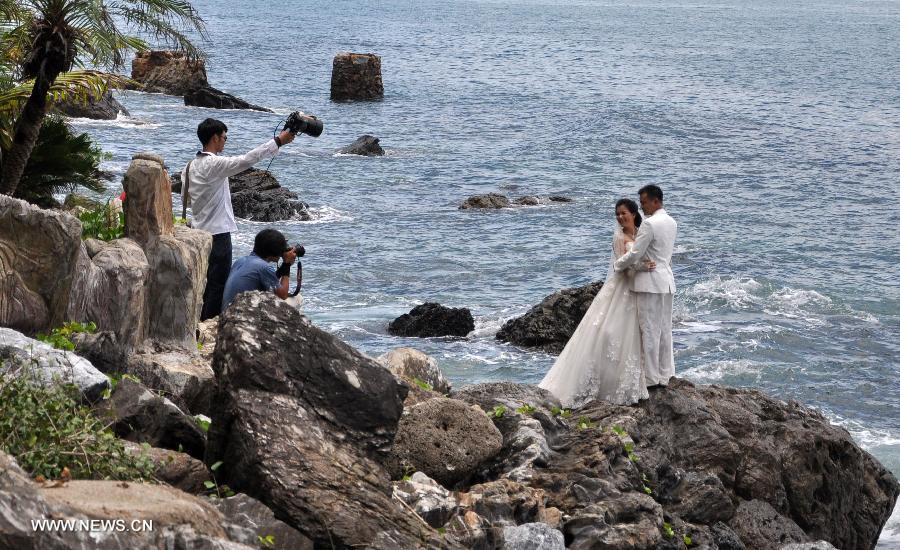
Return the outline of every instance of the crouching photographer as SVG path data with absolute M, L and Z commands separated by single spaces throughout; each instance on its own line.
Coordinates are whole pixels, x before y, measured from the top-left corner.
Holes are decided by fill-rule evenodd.
M 258 290 L 268 292 L 270 291 L 283 300 L 299 294 L 302 278 L 302 270 L 296 257 L 305 255 L 305 250 L 301 245 L 291 246 L 281 232 L 273 229 L 265 229 L 255 236 L 253 251 L 249 255 L 239 259 L 234 263 L 226 281 L 223 299 L 223 310 L 242 292 Z M 292 294 L 290 290 L 290 270 L 295 261 L 298 265 L 297 286 Z M 280 261 L 281 265 L 276 269 L 271 264 Z

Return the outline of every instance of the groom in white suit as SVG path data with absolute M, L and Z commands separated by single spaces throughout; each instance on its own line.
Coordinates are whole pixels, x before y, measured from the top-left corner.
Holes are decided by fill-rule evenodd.
M 638 271 L 632 279 L 632 291 L 636 293 L 642 348 L 643 366 L 648 386 L 666 385 L 675 372 L 672 337 L 672 307 L 675 284 L 671 266 L 671 261 L 677 230 L 677 222 L 663 209 L 663 192 L 657 185 L 648 185 L 640 189 L 639 194 L 641 207 L 646 216 L 639 228 L 632 249 L 615 261 L 614 270 L 622 271 L 645 260 L 651 260 L 656 263 L 655 269 L 648 271 Z

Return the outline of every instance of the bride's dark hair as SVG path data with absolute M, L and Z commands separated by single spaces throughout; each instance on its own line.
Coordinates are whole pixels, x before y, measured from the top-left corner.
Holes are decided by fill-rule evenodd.
M 614 211 L 618 210 L 619 207 L 623 205 L 633 214 L 636 228 L 639 228 L 642 222 L 642 218 L 639 212 L 637 203 L 631 199 L 623 198 L 616 202 L 615 209 Z

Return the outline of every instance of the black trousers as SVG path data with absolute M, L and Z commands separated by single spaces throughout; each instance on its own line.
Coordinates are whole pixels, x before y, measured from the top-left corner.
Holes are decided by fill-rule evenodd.
M 213 242 L 209 257 L 208 268 L 200 321 L 218 316 L 222 309 L 222 303 L 225 286 L 232 264 L 232 244 L 230 232 L 213 235 Z

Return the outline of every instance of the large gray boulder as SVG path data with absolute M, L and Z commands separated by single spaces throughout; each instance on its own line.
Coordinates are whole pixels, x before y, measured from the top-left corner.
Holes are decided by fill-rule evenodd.
M 171 95 L 182 96 L 193 89 L 203 87 L 208 85 L 205 63 L 202 59 L 191 59 L 181 52 L 162 50 L 138 52 L 132 62 L 131 78 L 139 84 L 139 89 L 148 92 L 162 93 Z
M 504 527 L 504 536 L 505 550 L 565 550 L 564 534 L 544 523 L 529 523 L 513 527 Z
M 248 529 L 261 539 L 266 540 L 265 547 L 277 550 L 313 550 L 314 546 L 312 541 L 295 529 L 275 518 L 274 513 L 259 501 L 245 494 L 238 494 L 231 497 L 216 499 L 212 502 L 225 517 L 228 522 Z
M 220 109 L 236 109 L 253 110 L 267 112 L 273 112 L 270 109 L 249 103 L 231 94 L 222 91 L 208 85 L 188 90 L 184 95 L 184 104 L 187 106 L 193 106 Z
M 330 99 L 334 101 L 361 100 L 374 100 L 383 98 L 384 90 L 381 72 L 381 58 L 375 54 L 339 53 L 333 58 Z
M 396 546 L 413 548 L 432 543 L 439 547 L 452 546 L 391 497 L 390 477 L 381 462 L 394 437 L 407 390 L 385 367 L 311 324 L 297 310 L 268 293 L 250 292 L 241 294 L 221 316 L 213 364 L 217 382 L 217 406 L 213 412 L 207 460 L 224 462 L 217 475 L 232 487 L 262 501 L 282 519 L 321 546 L 369 545 L 377 539 L 391 540 Z
M 81 225 L 77 218 L 65 212 L 42 209 L 6 195 L 0 195 L 0 273 L 4 273 L 0 280 L 0 326 L 5 326 L 30 334 L 60 326 L 71 319 L 67 314 L 68 305 L 81 249 Z
M 405 347 L 400 347 L 392 350 L 378 357 L 378 361 L 384 365 L 396 376 L 407 382 L 411 387 L 425 385 L 434 391 L 446 395 L 451 391 L 451 385 L 438 366 L 436 360 L 428 355 L 416 349 Z
M 91 95 L 84 99 L 77 99 L 63 102 L 59 102 L 54 105 L 54 110 L 68 117 L 77 118 L 85 118 L 101 120 L 115 120 L 120 113 L 126 116 L 129 114 L 127 110 L 113 95 L 110 90 L 98 97 Z
M 420 471 L 447 487 L 452 487 L 475 473 L 482 464 L 497 454 L 502 447 L 503 437 L 483 410 L 458 400 L 439 397 L 411 406 L 401 418 L 394 443 L 393 451 L 401 467 L 410 466 L 415 471 Z
M 393 497 L 401 500 L 411 507 L 424 520 L 432 527 L 439 528 L 448 522 L 458 510 L 459 504 L 455 496 L 448 490 L 422 472 L 415 472 L 410 476 L 405 476 L 403 480 L 394 483 L 393 492 Z
M 603 284 L 601 280 L 581 287 L 563 289 L 548 296 L 522 316 L 506 321 L 496 335 L 498 340 L 525 347 L 537 347 L 553 353 L 560 353 L 572 335 Z
M 31 376 L 33 380 L 47 386 L 66 383 L 76 385 L 84 401 L 93 402 L 99 400 L 105 390 L 109 388 L 109 379 L 87 360 L 70 351 L 58 350 L 47 344 L 30 338 L 9 328 L 0 327 L 0 374 L 7 376 Z

